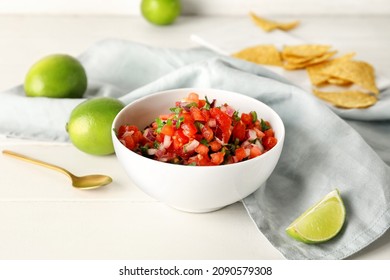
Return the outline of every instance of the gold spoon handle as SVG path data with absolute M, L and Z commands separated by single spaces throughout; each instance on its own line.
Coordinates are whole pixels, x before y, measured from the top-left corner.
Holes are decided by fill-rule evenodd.
M 32 163 L 48 168 L 58 171 L 72 178 L 74 175 L 67 170 L 63 168 L 56 165 L 52 164 L 36 159 L 8 150 L 3 150 L 2 153 L 9 156 Z

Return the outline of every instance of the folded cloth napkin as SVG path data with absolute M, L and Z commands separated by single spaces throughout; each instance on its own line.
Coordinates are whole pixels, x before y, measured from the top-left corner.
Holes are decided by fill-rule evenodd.
M 353 127 L 365 129 L 370 126 L 369 134 L 375 135 L 375 140 L 367 140 L 326 105 L 284 78 L 258 65 L 220 55 L 204 49 L 180 50 L 155 48 L 126 41 L 112 39 L 98 42 L 78 57 L 85 67 L 90 83 L 86 96 L 114 96 L 127 103 L 156 91 L 186 87 L 208 87 L 234 91 L 257 99 L 269 105 L 281 116 L 286 128 L 285 145 L 278 165 L 265 185 L 243 200 L 246 209 L 258 228 L 287 259 L 343 259 L 365 247 L 384 233 L 390 227 L 390 160 L 388 152 L 390 148 L 389 134 L 390 128 L 390 117 L 385 109 L 390 107 L 390 91 L 382 92 L 380 102 L 372 108 L 364 110 L 368 121 L 355 118 Z M 54 99 L 25 97 L 22 85 L 0 93 L 0 133 L 9 136 L 64 141 L 68 140 L 64 127 L 71 110 L 84 99 Z M 347 220 L 342 232 L 335 239 L 320 245 L 307 245 L 294 240 L 285 234 L 285 227 L 307 208 L 336 187 L 340 190 L 347 212 Z M 363 110 L 342 111 L 348 118 L 353 119 L 354 114 Z

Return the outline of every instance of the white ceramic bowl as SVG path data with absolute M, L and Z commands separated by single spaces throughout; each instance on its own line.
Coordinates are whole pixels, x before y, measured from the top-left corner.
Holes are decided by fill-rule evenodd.
M 285 129 L 282 121 L 275 111 L 260 101 L 240 94 L 216 89 L 189 88 L 170 90 L 156 93 L 137 100 L 126 106 L 116 117 L 113 123 L 112 139 L 117 157 L 131 179 L 139 188 L 152 197 L 180 210 L 191 212 L 206 212 L 213 211 L 233 203 L 239 201 L 255 191 L 267 180 L 274 169 L 279 159 L 284 141 Z M 240 112 L 257 111 L 258 117 L 269 121 L 278 140 L 277 144 L 269 151 L 253 159 L 237 163 L 218 166 L 186 166 L 160 162 L 137 154 L 125 147 L 118 139 L 114 131 L 124 124 L 132 124 L 142 128 L 146 127 L 160 114 L 169 113 L 169 108 L 174 107 L 175 102 L 187 96 L 191 92 L 197 92 L 202 99 L 205 95 L 210 100 L 216 99 L 218 104 L 227 103 Z

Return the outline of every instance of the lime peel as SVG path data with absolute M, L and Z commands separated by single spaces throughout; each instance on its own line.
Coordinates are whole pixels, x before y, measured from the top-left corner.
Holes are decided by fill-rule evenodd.
M 345 221 L 345 208 L 338 189 L 335 189 L 318 202 L 308 209 L 288 226 L 286 229 L 286 233 L 296 240 L 306 243 L 318 243 L 327 241 L 336 236 L 340 231 Z

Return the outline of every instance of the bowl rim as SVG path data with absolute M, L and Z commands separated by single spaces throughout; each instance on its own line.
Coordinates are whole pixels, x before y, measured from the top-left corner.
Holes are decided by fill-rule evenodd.
M 218 168 L 233 168 L 238 165 L 250 164 L 251 162 L 260 160 L 265 159 L 275 152 L 278 148 L 282 150 L 284 142 L 285 134 L 285 127 L 283 121 L 277 112 L 272 108 L 270 106 L 259 100 L 250 96 L 237 92 L 213 88 L 195 87 L 189 88 L 179 88 L 164 90 L 152 93 L 141 97 L 134 100 L 125 106 L 116 116 L 113 121 L 111 130 L 114 141 L 118 142 L 118 144 L 122 145 L 126 152 L 130 152 L 134 155 L 138 157 L 142 160 L 146 160 L 152 164 L 152 161 L 159 166 L 161 164 L 166 168 L 170 168 L 171 165 L 173 169 L 174 168 L 205 168 L 209 169 Z M 270 150 L 263 154 L 258 157 L 235 163 L 229 164 L 210 166 L 201 166 L 185 165 L 163 162 L 146 157 L 138 154 L 124 146 L 119 140 L 117 136 L 115 127 L 117 122 L 120 117 L 129 107 L 133 106 L 138 103 L 151 98 L 172 92 L 175 92 L 179 90 L 182 91 L 188 90 L 189 91 L 200 92 L 203 90 L 223 92 L 235 95 L 238 95 L 244 98 L 247 98 L 262 104 L 267 107 L 280 123 L 281 130 L 277 132 L 281 134 L 277 139 L 277 144 Z

